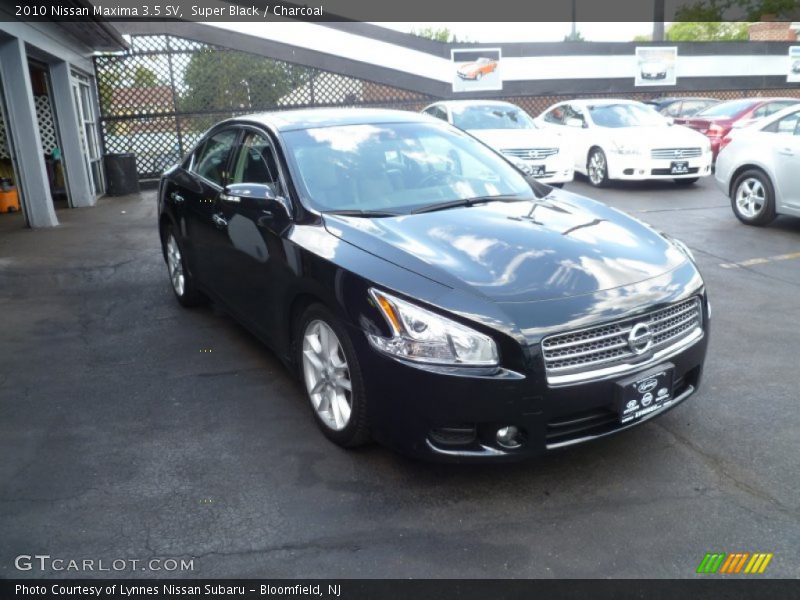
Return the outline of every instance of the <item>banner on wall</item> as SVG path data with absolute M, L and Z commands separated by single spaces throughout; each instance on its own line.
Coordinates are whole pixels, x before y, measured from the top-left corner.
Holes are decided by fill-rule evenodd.
M 787 82 L 800 82 L 800 46 L 791 46 L 789 49 L 789 61 L 787 77 Z
M 503 84 L 501 73 L 501 48 L 470 48 L 468 49 L 451 49 L 451 56 L 453 67 L 453 92 L 463 92 L 497 90 L 502 90 Z
M 636 63 L 635 86 L 674 86 L 677 82 L 676 66 L 677 62 L 677 47 L 636 47 Z

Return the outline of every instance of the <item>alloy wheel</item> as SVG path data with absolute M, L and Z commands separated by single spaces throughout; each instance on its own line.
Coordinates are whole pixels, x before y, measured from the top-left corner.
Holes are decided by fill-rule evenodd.
M 307 390 L 314 408 L 323 423 L 332 430 L 339 431 L 345 428 L 350 421 L 352 410 L 352 384 L 348 364 L 340 340 L 330 326 L 322 320 L 313 320 L 307 326 L 303 335 L 302 351 L 303 373 Z
M 605 161 L 603 154 L 600 152 L 595 151 L 591 155 L 588 168 L 590 181 L 594 184 L 597 185 L 603 182 L 605 178 L 605 172 L 606 168 Z
M 182 260 L 181 253 L 174 235 L 170 232 L 167 243 L 167 260 L 170 278 L 175 292 L 179 297 L 184 295 L 185 287 L 185 279 Z
M 736 203 L 737 209 L 745 218 L 755 218 L 763 209 L 766 202 L 766 192 L 762 182 L 755 178 L 750 177 L 741 182 L 737 190 L 736 197 Z

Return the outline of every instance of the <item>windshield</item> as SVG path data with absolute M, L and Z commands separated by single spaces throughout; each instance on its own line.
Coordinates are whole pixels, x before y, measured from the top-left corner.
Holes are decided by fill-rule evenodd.
M 589 112 L 592 120 L 597 126 L 613 128 L 641 126 L 663 126 L 667 121 L 650 106 L 631 104 L 602 104 L 588 107 Z
M 464 130 L 489 129 L 535 129 L 536 126 L 531 118 L 521 109 L 511 106 L 474 105 L 450 107 L 453 117 L 453 124 Z
M 422 206 L 477 198 L 514 196 L 520 199 L 534 199 L 533 191 L 522 175 L 502 158 L 470 136 L 444 124 L 432 123 L 400 123 L 396 124 L 365 124 L 316 128 L 285 132 L 283 136 L 290 161 L 297 174 L 295 178 L 302 195 L 315 209 L 322 211 L 350 211 L 406 213 Z
M 732 117 L 749 108 L 754 104 L 753 100 L 738 100 L 734 101 L 724 102 L 715 105 L 700 112 L 695 115 L 697 117 Z

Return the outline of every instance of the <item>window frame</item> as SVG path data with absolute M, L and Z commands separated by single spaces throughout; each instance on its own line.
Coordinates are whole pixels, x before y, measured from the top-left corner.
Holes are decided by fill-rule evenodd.
M 250 125 L 239 125 L 240 131 L 234 154 L 231 158 L 231 168 L 238 162 L 238 157 L 244 147 L 244 141 L 248 133 L 253 133 L 262 137 L 267 141 L 272 152 L 275 165 L 277 169 L 277 181 L 281 188 L 282 194 L 277 195 L 288 200 L 290 196 L 289 187 L 283 169 L 280 163 L 280 159 L 278 151 L 278 143 L 268 132 L 261 128 Z M 256 184 L 259 182 L 241 182 Z
M 227 184 L 231 167 L 233 156 L 240 143 L 242 137 L 243 131 L 241 126 L 237 124 L 229 124 L 209 131 L 197 146 L 191 155 L 191 159 L 185 169 L 193 176 L 203 181 L 204 183 L 220 190 L 224 189 Z M 208 143 L 216 136 L 229 131 L 234 132 L 234 138 L 231 148 L 232 152 L 229 155 L 226 163 L 222 182 L 218 183 L 207 178 L 196 170 L 198 159 L 204 152 Z

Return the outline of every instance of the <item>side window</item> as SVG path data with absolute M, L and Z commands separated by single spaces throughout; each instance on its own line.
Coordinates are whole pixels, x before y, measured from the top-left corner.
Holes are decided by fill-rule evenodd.
M 428 114 L 432 116 L 442 120 L 447 121 L 447 113 L 445 108 L 441 106 L 435 105 L 425 110 L 426 114 Z
M 272 145 L 265 136 L 256 132 L 247 132 L 238 151 L 230 182 L 235 183 L 253 183 L 269 185 L 276 196 L 284 195 L 280 182 L 276 160 Z
M 567 123 L 570 119 L 574 119 L 580 121 L 585 128 L 586 124 L 586 120 L 582 112 L 571 105 L 565 105 L 564 109 L 564 123 Z
M 759 118 L 771 115 L 793 104 L 791 101 L 776 101 L 765 104 L 752 113 L 754 118 Z
M 800 113 L 796 112 L 782 118 L 775 122 L 764 128 L 763 131 L 787 135 L 800 135 Z
M 563 106 L 558 106 L 547 112 L 544 116 L 544 120 L 549 123 L 563 125 L 564 119 L 565 106 L 561 105 Z
M 683 107 L 687 107 L 690 103 L 686 102 L 677 101 L 670 104 L 660 112 L 662 114 L 669 117 L 676 117 L 683 113 L 682 112 Z
M 192 171 L 204 178 L 220 186 L 224 185 L 226 175 L 225 171 L 238 131 L 234 129 L 229 129 L 218 133 L 208 139 L 201 150 L 197 153 Z
M 692 116 L 709 105 L 706 101 L 692 100 L 687 100 L 682 102 L 680 110 L 678 114 L 670 114 L 670 116 Z

